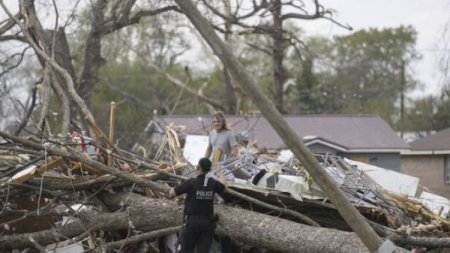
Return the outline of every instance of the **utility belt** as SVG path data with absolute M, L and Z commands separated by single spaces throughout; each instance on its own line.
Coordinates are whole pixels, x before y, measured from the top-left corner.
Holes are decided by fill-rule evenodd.
M 208 229 L 215 228 L 215 225 L 218 220 L 218 216 L 216 215 L 186 215 L 185 218 L 185 224 L 183 224 L 187 227 L 193 227 L 201 229 Z

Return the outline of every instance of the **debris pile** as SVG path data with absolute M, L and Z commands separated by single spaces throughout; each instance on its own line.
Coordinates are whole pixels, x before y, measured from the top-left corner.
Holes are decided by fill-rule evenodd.
M 400 233 L 404 233 L 408 235 L 427 235 L 431 232 L 435 236 L 440 236 L 444 237 L 448 235 L 449 221 L 439 213 L 435 213 L 426 205 L 416 198 L 388 191 L 381 186 L 363 170 L 359 169 L 357 165 L 352 165 L 353 161 L 336 156 L 324 155 L 316 155 L 316 157 L 326 171 L 346 194 L 351 203 L 366 217 L 373 222 Z M 287 193 L 289 197 L 298 202 L 292 208 L 296 210 L 295 206 L 328 204 L 326 195 L 314 181 L 305 169 L 295 158 L 289 164 L 264 155 L 260 155 L 249 159 L 247 154 L 232 162 L 234 166 L 233 171 L 250 168 L 255 174 L 247 181 L 235 180 L 234 187 L 243 191 L 253 191 L 263 193 L 261 199 L 267 199 L 266 195 Z M 325 215 L 316 215 L 311 212 L 311 216 L 323 226 L 335 227 L 325 221 L 329 218 Z M 227 164 L 225 167 L 231 166 Z
M 183 151 L 174 128 L 169 126 L 156 152 L 148 154 L 142 146 L 133 153 L 117 148 L 105 149 L 94 140 L 74 132 L 66 140 L 22 138 L 0 132 L 0 234 L 0 252 L 8 252 L 30 248 L 45 252 L 82 252 L 86 250 L 132 252 L 175 252 L 181 221 L 181 206 L 166 198 L 169 188 L 196 174 L 193 165 L 183 157 Z M 229 235 L 243 251 L 258 248 L 265 248 L 274 251 L 295 251 L 299 244 L 318 252 L 360 252 L 366 250 L 354 233 L 347 233 L 350 229 L 304 167 L 292 156 L 282 157 L 243 147 L 239 156 L 218 163 L 217 168 L 225 170 L 230 182 L 230 188 L 218 201 L 222 203 L 217 209 L 220 217 L 217 233 Z M 444 211 L 444 206 L 436 211 L 431 209 L 420 199 L 387 189 L 364 169 L 364 164 L 334 156 L 318 153 L 317 158 L 323 168 L 380 235 L 408 248 L 424 247 L 428 249 L 450 247 L 449 232 L 449 222 Z M 346 240 L 350 244 L 337 247 L 318 242 L 314 245 L 302 240 L 302 231 L 311 234 L 316 227 L 324 227 L 317 240 L 339 230 L 332 240 Z M 251 224 L 252 218 L 256 222 L 265 222 L 269 227 Z M 279 232 L 279 242 L 269 241 L 267 234 L 275 238 Z M 251 227 L 253 236 L 244 230 L 243 226 Z M 269 231 L 278 224 L 283 224 L 282 229 Z M 296 235 L 295 239 L 290 237 L 291 232 Z

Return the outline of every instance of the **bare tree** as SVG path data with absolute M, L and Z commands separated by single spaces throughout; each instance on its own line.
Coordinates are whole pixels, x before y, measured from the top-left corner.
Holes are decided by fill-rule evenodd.
M 235 0 L 232 11 L 230 1 L 224 1 L 223 5 L 224 13 L 217 7 L 212 5 L 210 1 L 202 0 L 203 4 L 217 16 L 224 21 L 223 27 L 219 24 L 212 24 L 215 29 L 225 34 L 225 39 L 228 40 L 230 34 L 254 34 L 268 36 L 272 44 L 266 47 L 260 44 L 256 45 L 251 45 L 252 48 L 258 49 L 271 57 L 272 65 L 272 91 L 276 107 L 280 112 L 285 113 L 284 98 L 285 93 L 284 88 L 289 75 L 284 65 L 285 52 L 289 46 L 297 46 L 300 40 L 296 35 L 285 28 L 286 22 L 297 19 L 306 20 L 323 19 L 327 19 L 347 29 L 351 29 L 348 25 L 344 25 L 334 20 L 332 16 L 332 11 L 325 8 L 316 0 L 312 1 L 312 7 L 301 0 L 293 0 L 289 1 L 273 0 L 247 1 Z M 227 89 L 233 89 L 233 85 L 227 85 Z M 232 31 L 232 25 L 237 28 Z
M 175 5 L 143 4 L 138 4 L 136 0 L 118 1 L 111 1 L 99 0 L 90 2 L 86 7 L 90 13 L 90 27 L 84 42 L 82 65 L 74 66 L 64 26 L 60 27 L 58 23 L 59 17 L 58 8 L 53 0 L 55 20 L 55 26 L 51 31 L 43 28 L 41 20 L 37 14 L 34 0 L 20 0 L 19 5 L 19 13 L 1 22 L 0 31 L 0 41 L 7 41 L 14 40 L 28 43 L 34 43 L 39 47 L 34 49 L 44 70 L 43 84 L 48 86 L 58 96 L 63 116 L 61 132 L 67 132 L 70 122 L 77 127 L 82 128 L 82 119 L 86 118 L 85 113 L 80 111 L 74 98 L 69 92 L 70 88 L 66 79 L 70 78 L 76 92 L 85 103 L 88 109 L 93 90 L 98 82 L 99 69 L 104 65 L 105 61 L 102 55 L 102 41 L 107 35 L 126 27 L 138 24 L 143 18 L 160 14 L 166 12 L 179 10 Z M 37 52 L 39 49 L 63 69 L 68 72 L 65 78 L 52 64 L 48 65 L 47 59 Z M 47 113 L 48 102 L 44 102 L 39 120 L 42 124 Z M 20 32 L 15 24 L 20 21 L 23 28 Z M 43 95 L 44 101 L 48 101 L 48 95 Z M 79 74 L 75 74 L 75 69 L 80 69 Z M 2 3 L 2 5 L 6 12 L 6 6 Z M 73 20 L 73 15 L 67 18 Z

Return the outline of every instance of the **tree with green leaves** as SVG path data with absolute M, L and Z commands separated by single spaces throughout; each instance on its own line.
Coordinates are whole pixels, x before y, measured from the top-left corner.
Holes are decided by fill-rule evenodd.
M 435 122 L 435 130 L 439 130 L 444 129 L 450 127 L 450 42 L 450 18 L 447 22 L 441 38 L 438 44 L 440 48 L 444 49 L 439 59 L 439 64 L 441 75 L 441 80 L 442 88 L 439 96 L 436 100 L 436 112 L 434 116 Z
M 434 115 L 435 126 L 434 130 L 441 130 L 450 127 L 450 86 L 447 86 L 442 89 L 442 92 L 438 100 L 436 107 L 436 112 Z
M 333 40 L 315 39 L 309 43 L 312 57 L 309 64 L 303 67 L 297 78 L 297 86 L 300 94 L 310 92 L 310 97 L 314 97 L 316 105 L 308 111 L 323 113 L 371 113 L 378 114 L 390 123 L 395 123 L 398 118 L 400 108 L 398 104 L 402 95 L 414 88 L 417 82 L 409 68 L 410 64 L 420 57 L 414 48 L 416 40 L 416 32 L 412 26 L 402 27 L 395 28 L 361 30 L 347 36 L 336 36 Z M 312 85 L 306 82 L 315 82 L 314 87 L 308 87 Z M 314 70 L 310 70 L 314 63 Z
M 437 102 L 434 96 L 431 95 L 420 98 L 418 98 L 412 101 L 412 105 L 408 106 L 406 110 L 405 117 L 405 131 L 414 132 L 426 132 L 437 129 L 436 128 L 435 114 Z

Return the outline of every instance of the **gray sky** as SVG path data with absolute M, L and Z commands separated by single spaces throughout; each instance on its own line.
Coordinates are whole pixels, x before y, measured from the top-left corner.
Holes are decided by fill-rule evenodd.
M 354 28 L 354 31 L 371 27 L 383 28 L 390 27 L 397 27 L 401 25 L 411 25 L 415 27 L 418 32 L 417 50 L 422 54 L 423 58 L 413 68 L 419 80 L 426 85 L 422 89 L 414 92 L 414 96 L 419 96 L 423 94 L 438 94 L 442 85 L 442 74 L 438 68 L 438 62 L 440 58 L 446 52 L 442 49 L 447 49 L 447 53 L 450 54 L 449 50 L 450 45 L 443 45 L 443 34 L 446 24 L 450 24 L 450 0 L 319 0 L 325 7 L 336 11 L 335 19 L 344 24 L 348 24 Z M 310 21 L 298 21 L 299 25 L 306 31 L 308 35 L 318 34 L 330 38 L 335 35 L 343 35 L 353 33 L 327 20 L 312 20 Z M 17 3 L 6 1 L 8 5 L 12 7 L 11 10 L 14 14 L 17 9 Z M 450 43 L 450 30 L 447 34 L 447 42 Z M 0 17 L 4 18 L 6 15 L 0 9 Z M 67 8 L 59 5 L 60 11 Z
M 438 70 L 438 62 L 441 56 L 446 52 L 442 49 L 446 49 L 448 54 L 449 45 L 443 46 L 443 33 L 446 26 L 450 21 L 450 0 L 343 0 L 321 0 L 320 2 L 327 8 L 336 10 L 335 19 L 345 24 L 348 24 L 356 30 L 372 27 L 382 28 L 393 27 L 397 27 L 401 25 L 411 25 L 415 27 L 418 32 L 417 49 L 423 57 L 414 68 L 419 79 L 426 85 L 421 92 L 420 89 L 413 94 L 417 96 L 421 94 L 437 94 L 440 90 L 442 83 L 442 75 Z M 302 28 L 306 30 L 308 35 L 319 34 L 328 37 L 335 35 L 343 35 L 352 33 L 326 20 L 321 21 L 301 21 Z M 447 34 L 447 43 L 450 38 L 449 34 Z

